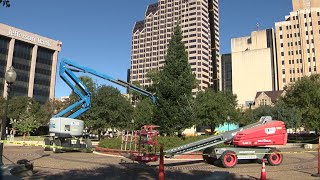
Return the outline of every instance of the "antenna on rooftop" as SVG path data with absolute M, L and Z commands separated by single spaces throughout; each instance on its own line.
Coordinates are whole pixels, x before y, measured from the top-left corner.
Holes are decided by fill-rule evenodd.
M 258 23 L 256 23 L 257 31 L 259 31 L 260 24 Z

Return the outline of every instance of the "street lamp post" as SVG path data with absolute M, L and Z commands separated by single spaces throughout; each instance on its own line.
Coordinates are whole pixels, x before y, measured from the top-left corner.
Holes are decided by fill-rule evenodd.
M 7 119 L 8 103 L 10 92 L 10 88 L 11 84 L 15 82 L 16 78 L 16 73 L 13 67 L 12 66 L 6 71 L 5 75 L 5 79 L 7 84 L 7 94 L 5 108 L 3 114 L 3 116 L 1 126 L 1 134 L 0 138 L 3 142 L 4 139 L 5 140 L 6 122 Z M 2 157 L 3 155 L 3 147 L 4 145 L 2 141 L 1 143 L 0 144 L 0 165 L 2 166 L 4 165 Z
M 229 132 L 229 130 L 230 118 L 230 116 L 227 116 L 228 129 Z

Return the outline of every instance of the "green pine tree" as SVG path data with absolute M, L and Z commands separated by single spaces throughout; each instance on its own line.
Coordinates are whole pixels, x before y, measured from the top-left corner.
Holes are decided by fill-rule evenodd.
M 192 97 L 192 89 L 196 83 L 195 76 L 192 72 L 190 64 L 188 62 L 188 55 L 185 49 L 184 44 L 182 40 L 182 33 L 181 29 L 178 24 L 175 29 L 174 33 L 168 47 L 166 59 L 166 63 L 163 70 L 159 74 L 158 84 L 156 82 L 156 94 L 158 98 L 157 107 L 155 111 L 155 120 L 154 124 L 160 125 L 161 131 L 168 134 L 180 133 L 186 128 L 190 128 L 193 124 L 193 117 L 192 110 L 190 104 Z

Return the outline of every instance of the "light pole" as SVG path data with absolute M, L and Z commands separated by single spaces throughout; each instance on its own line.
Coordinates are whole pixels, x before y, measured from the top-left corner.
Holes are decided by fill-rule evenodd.
M 5 140 L 6 121 L 7 119 L 8 103 L 10 92 L 10 88 L 11 84 L 15 82 L 16 78 L 16 73 L 13 67 L 12 66 L 6 71 L 5 75 L 5 79 L 7 84 L 7 95 L 5 105 L 5 109 L 4 109 L 2 121 L 1 126 L 1 141 Z M 2 166 L 4 165 L 2 157 L 3 155 L 3 146 L 4 146 L 3 142 L 1 142 L 0 145 L 0 165 Z
M 229 132 L 229 126 L 230 120 L 230 116 L 227 116 L 228 129 Z

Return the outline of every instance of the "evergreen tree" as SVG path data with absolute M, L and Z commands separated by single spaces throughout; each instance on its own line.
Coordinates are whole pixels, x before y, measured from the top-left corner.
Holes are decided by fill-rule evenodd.
M 195 77 L 192 73 L 190 64 L 188 62 L 188 55 L 185 49 L 184 43 L 182 41 L 182 33 L 181 29 L 178 24 L 175 29 L 174 33 L 168 47 L 166 59 L 166 63 L 163 70 L 159 74 L 159 78 L 157 83 L 155 84 L 156 88 L 156 94 L 158 98 L 157 105 L 155 112 L 155 120 L 154 124 L 159 125 L 160 129 L 163 133 L 172 134 L 177 132 L 179 133 L 183 130 L 192 126 L 193 125 L 192 110 L 190 106 L 190 102 L 192 98 L 192 89 L 195 83 Z

